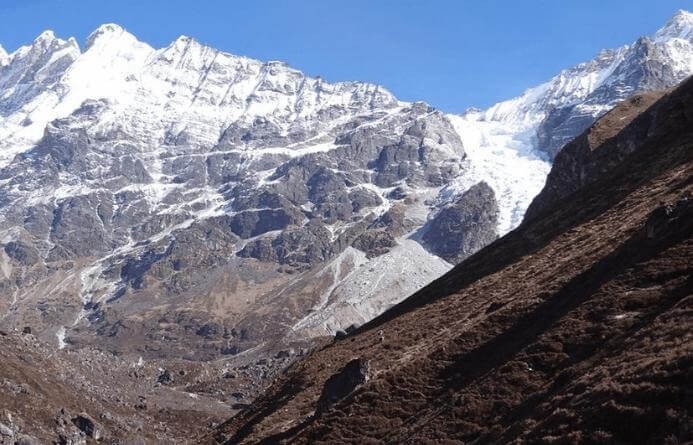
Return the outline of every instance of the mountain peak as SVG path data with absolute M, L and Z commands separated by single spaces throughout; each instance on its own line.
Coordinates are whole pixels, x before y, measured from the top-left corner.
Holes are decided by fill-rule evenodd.
M 175 39 L 167 48 L 175 48 L 179 50 L 184 50 L 189 47 L 205 47 L 191 36 L 185 35 L 181 35 Z
M 50 30 L 45 30 L 35 38 L 31 45 L 24 47 L 28 49 L 31 48 L 39 48 L 42 50 L 51 46 L 54 42 L 58 42 L 63 43 L 62 39 L 58 39 L 55 35 L 54 31 Z
M 73 37 L 69 37 L 67 41 L 69 44 L 78 49 L 79 49 L 79 44 L 75 38 Z
M 45 30 L 35 38 L 34 42 L 36 43 L 43 42 L 48 42 L 56 39 L 54 32 L 55 31 L 49 30 Z
M 56 52 L 72 46 L 79 52 L 79 47 L 74 39 L 66 40 L 58 38 L 52 30 L 46 30 L 37 36 L 31 44 L 22 46 L 8 55 L 3 48 L 0 52 L 0 65 L 7 64 L 19 60 L 24 60 L 28 55 L 32 55 L 31 57 L 39 58 L 46 54 L 49 57 Z
M 678 10 L 672 17 L 663 27 L 656 32 L 655 36 L 655 40 L 661 40 L 673 38 L 678 38 L 690 40 L 693 40 L 693 13 L 685 10 Z
M 181 35 L 173 41 L 167 48 L 174 48 L 181 51 L 185 51 L 194 50 L 198 51 L 209 50 L 215 52 L 219 51 L 212 47 L 206 45 L 202 43 L 193 37 L 186 35 Z
M 179 43 L 186 44 L 191 42 L 195 42 L 195 40 L 193 37 L 186 35 L 181 35 L 173 41 L 175 42 L 173 43 Z
M 676 14 L 672 17 L 671 21 L 681 23 L 685 22 L 689 24 L 693 22 L 693 13 L 690 12 L 682 9 L 678 10 Z
M 120 36 L 124 34 L 129 34 L 125 29 L 120 26 L 116 24 L 111 23 L 107 23 L 100 26 L 89 35 L 86 41 L 85 50 L 89 49 L 99 42 L 111 40 Z

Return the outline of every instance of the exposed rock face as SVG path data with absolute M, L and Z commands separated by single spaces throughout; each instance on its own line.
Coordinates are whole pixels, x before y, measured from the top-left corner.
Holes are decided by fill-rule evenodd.
M 357 237 L 352 243 L 353 247 L 366 253 L 369 258 L 385 254 L 393 247 L 397 244 L 396 240 L 392 233 L 384 230 L 367 230 Z
M 607 147 L 629 147 L 626 157 L 617 149 L 600 153 L 603 169 L 558 205 L 550 206 L 428 286 L 354 332 L 296 363 L 248 410 L 222 424 L 208 438 L 210 443 L 416 443 L 684 443 L 693 440 L 689 407 L 691 304 L 691 263 L 693 259 L 693 183 L 693 82 L 692 78 L 634 118 L 630 106 L 617 108 L 594 127 L 614 131 L 593 154 Z M 323 416 L 310 415 L 338 370 L 353 366 L 355 356 L 370 363 L 370 378 Z M 632 122 L 619 130 L 608 123 L 620 117 Z
M 95 440 L 99 440 L 102 436 L 102 432 L 96 422 L 88 414 L 82 413 L 71 420 L 77 428 L 85 433 L 89 437 L 93 438 Z
M 467 191 L 455 202 L 442 209 L 433 219 L 425 230 L 422 238 L 429 250 L 452 264 L 457 264 L 497 238 L 498 208 L 493 191 L 486 183 L 482 182 L 473 186 Z
M 231 231 L 242 238 L 248 238 L 255 237 L 274 230 L 280 230 L 292 225 L 297 225 L 302 222 L 303 216 L 299 210 L 294 208 L 289 210 L 281 209 L 272 209 L 252 211 L 246 211 L 238 213 L 232 217 L 230 224 Z
M 12 241 L 4 245 L 4 249 L 9 258 L 23 265 L 28 266 L 32 265 L 38 262 L 40 258 L 38 252 L 31 246 L 25 244 L 20 241 L 16 242 Z
M 251 242 L 237 254 L 241 257 L 254 258 L 267 262 L 275 262 L 292 266 L 299 270 L 309 268 L 313 265 L 326 261 L 334 254 L 335 248 L 332 243 L 330 231 L 320 224 L 314 223 L 303 227 L 286 230 L 273 238 L 267 237 Z
M 193 354 L 211 354 L 248 347 L 287 334 L 280 326 L 291 326 L 319 303 L 322 294 L 344 277 L 335 276 L 316 284 L 312 277 L 333 266 L 329 263 L 351 246 L 364 252 L 369 259 L 386 255 L 442 204 L 435 199 L 442 188 L 469 169 L 461 139 L 444 114 L 422 103 L 404 104 L 378 86 L 354 82 L 330 84 L 275 62 L 264 63 L 216 51 L 183 37 L 157 52 L 113 24 L 96 30 L 82 54 L 77 48 L 64 65 L 51 65 L 51 54 L 73 44 L 49 35 L 26 49 L 37 57 L 12 56 L 0 73 L 0 91 L 5 91 L 9 117 L 0 121 L 0 149 L 0 230 L 4 255 L 0 285 L 10 294 L 32 295 L 21 303 L 3 302 L 11 314 L 3 323 L 31 322 L 40 336 L 52 337 L 61 325 L 73 346 L 94 342 L 128 350 L 135 344 L 139 353 L 170 353 L 171 344 L 161 340 L 173 336 Z M 242 344 L 204 343 L 194 333 L 214 306 L 225 329 L 247 332 Z M 428 254 L 412 271 L 433 279 L 440 273 L 436 256 Z M 14 77 L 17 70 L 44 72 L 48 65 L 56 72 L 46 84 L 34 84 L 30 77 Z M 29 82 L 37 91 L 29 97 L 19 96 L 12 87 Z M 38 320 L 33 307 L 59 302 L 60 311 L 46 310 Z M 82 76 L 103 71 L 105 75 L 80 90 Z M 190 328 L 163 324 L 161 320 L 192 320 Z M 281 304 L 273 300 L 291 284 L 292 291 Z M 385 297 L 372 306 L 387 306 L 394 303 Z M 19 118 L 33 121 L 25 126 L 14 124 Z

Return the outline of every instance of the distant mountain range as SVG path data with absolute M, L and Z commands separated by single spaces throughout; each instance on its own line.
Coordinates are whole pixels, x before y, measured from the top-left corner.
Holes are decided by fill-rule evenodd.
M 519 224 L 532 198 L 540 191 L 557 151 L 620 101 L 634 93 L 673 87 L 693 72 L 692 14 L 680 11 L 654 35 L 615 50 L 604 50 L 593 60 L 565 70 L 546 83 L 484 111 L 472 110 L 460 116 L 447 114 L 422 103 L 404 103 L 380 86 L 359 82 L 332 83 L 308 76 L 280 62 L 264 62 L 220 52 L 183 35 L 164 49 L 154 49 L 115 24 L 101 25 L 81 47 L 74 39 L 62 40 L 49 31 L 12 53 L 0 52 L 0 325 L 11 327 L 32 326 L 37 334 L 61 347 L 91 344 L 125 353 L 162 357 L 209 358 L 300 341 L 365 323 Z

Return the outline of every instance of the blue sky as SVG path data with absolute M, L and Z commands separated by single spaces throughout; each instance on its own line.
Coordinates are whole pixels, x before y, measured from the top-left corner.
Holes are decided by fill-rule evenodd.
M 52 29 L 61 37 L 75 36 L 81 44 L 90 32 L 102 23 L 116 22 L 155 47 L 162 47 L 183 33 L 222 50 L 263 60 L 282 60 L 312 75 L 320 75 L 329 80 L 362 80 L 382 84 L 403 100 L 422 100 L 447 111 L 462 111 L 470 106 L 483 107 L 518 94 L 526 88 L 546 80 L 560 69 L 593 57 L 599 49 L 618 46 L 655 31 L 678 9 L 693 9 L 693 1 L 661 0 L 522 0 L 418 0 L 272 0 L 235 1 L 209 0 L 0 0 L 0 43 L 9 51 L 30 41 L 43 30 Z

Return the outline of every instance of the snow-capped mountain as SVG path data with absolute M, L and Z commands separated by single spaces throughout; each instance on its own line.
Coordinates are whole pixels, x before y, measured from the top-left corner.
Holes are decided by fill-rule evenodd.
M 154 49 L 115 24 L 103 25 L 80 47 L 74 39 L 62 40 L 49 31 L 10 54 L 0 51 L 0 312 L 0 324 L 32 325 L 46 336 L 58 336 L 58 344 L 94 342 L 120 350 L 165 354 L 175 347 L 185 354 L 234 353 L 272 340 L 325 334 L 368 320 L 520 223 L 527 206 L 543 185 L 557 143 L 578 133 L 599 115 L 635 90 L 672 86 L 693 71 L 689 13 L 681 12 L 656 34 L 567 70 L 518 98 L 460 116 L 447 115 L 424 104 L 401 102 L 380 86 L 359 82 L 332 83 L 308 76 L 280 62 L 263 62 L 222 52 L 182 36 L 163 49 Z
M 616 104 L 638 91 L 667 89 L 674 86 L 693 73 L 693 14 L 680 10 L 665 25 L 652 36 L 641 37 L 633 43 L 613 50 L 603 50 L 593 59 L 562 71 L 547 82 L 528 90 L 521 96 L 495 105 L 482 112 L 474 111 L 462 117 L 466 121 L 490 123 L 492 129 L 486 132 L 501 131 L 515 135 L 517 144 L 521 147 L 535 149 L 547 155 L 552 159 L 560 148 Z
M 0 71 L 0 161 L 0 235 L 5 249 L 2 254 L 5 322 L 38 325 L 57 335 L 60 344 L 78 341 L 80 330 L 95 328 L 122 343 L 136 338 L 208 332 L 194 338 L 219 350 L 236 351 L 288 328 L 324 331 L 340 327 L 347 311 L 352 324 L 374 316 L 394 297 L 407 294 L 449 269 L 450 265 L 408 237 L 424 224 L 436 205 L 437 192 L 466 169 L 463 145 L 444 114 L 425 105 L 400 102 L 380 86 L 357 82 L 329 83 L 276 62 L 262 62 L 217 51 L 184 36 L 160 51 L 153 49 L 116 25 L 104 25 L 91 34 L 81 51 L 74 39 L 62 40 L 47 32 L 13 53 Z M 314 319 L 310 308 L 349 298 L 348 311 L 335 310 L 329 319 Z M 377 258 L 380 270 L 391 267 L 376 286 L 364 285 L 371 260 Z M 479 230 L 485 240 L 496 231 L 495 201 L 489 201 L 491 218 Z M 33 308 L 51 300 L 51 308 L 37 319 Z M 480 242 L 469 242 L 467 249 L 480 248 Z M 176 319 L 162 328 L 162 319 Z M 386 298 L 369 298 L 382 292 Z
M 613 50 L 603 50 L 594 59 L 563 70 L 549 81 L 527 90 L 520 96 L 497 104 L 486 110 L 471 110 L 460 116 L 448 116 L 462 138 L 472 169 L 447 187 L 454 194 L 480 178 L 492 186 L 500 202 L 499 233 L 505 233 L 518 225 L 532 199 L 542 188 L 550 165 L 545 160 L 552 161 L 560 148 L 587 128 L 599 117 L 636 92 L 671 88 L 693 73 L 693 14 L 683 10 L 677 12 L 665 25 L 652 36 L 645 36 L 632 43 Z

